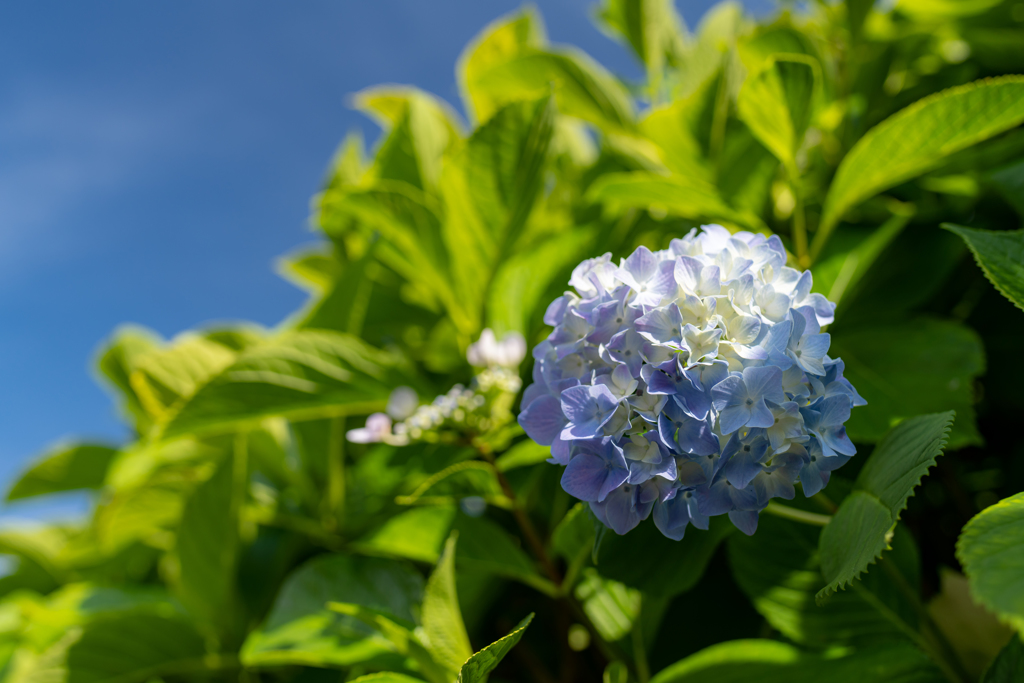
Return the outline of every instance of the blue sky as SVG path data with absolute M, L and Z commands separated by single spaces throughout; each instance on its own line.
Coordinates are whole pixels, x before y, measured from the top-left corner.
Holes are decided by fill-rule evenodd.
M 120 323 L 140 323 L 167 337 L 209 321 L 247 319 L 271 327 L 301 304 L 305 295 L 273 273 L 274 258 L 314 239 L 307 225 L 309 201 L 335 148 L 346 132 L 359 127 L 372 142 L 377 127 L 346 105 L 348 94 L 379 83 L 414 84 L 459 106 L 453 66 L 463 46 L 490 21 L 521 4 L 503 0 L 422 1 L 262 0 L 109 0 L 102 3 L 36 0 L 0 5 L 0 422 L 0 484 L 4 489 L 31 457 L 65 437 L 126 438 L 111 398 L 92 376 L 91 363 L 97 347 Z M 542 0 L 537 3 L 553 41 L 578 45 L 617 74 L 636 78 L 641 71 L 626 50 L 599 32 L 590 20 L 593 0 Z M 711 1 L 681 0 L 677 4 L 689 26 L 694 26 Z M 8 511 L 22 515 L 45 514 L 59 508 L 49 502 Z M 762 9 L 767 1 L 746 4 Z

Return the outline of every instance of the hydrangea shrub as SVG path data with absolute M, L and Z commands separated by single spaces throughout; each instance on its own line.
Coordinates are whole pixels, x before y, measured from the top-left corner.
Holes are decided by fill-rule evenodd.
M 843 375 L 843 361 L 829 357 L 830 336 L 821 329 L 833 321 L 834 304 L 812 290 L 811 272 L 786 267 L 787 255 L 780 239 L 708 225 L 672 242 L 667 250 L 653 252 L 642 245 L 616 266 L 608 254 L 584 261 L 573 271 L 570 290 L 549 305 L 544 320 L 555 329 L 534 350 L 533 383 L 525 390 L 518 422 L 535 442 L 552 448 L 551 462 L 565 467 L 561 486 L 576 498 L 588 502 L 597 519 L 621 535 L 651 515 L 662 534 L 679 541 L 689 524 L 707 530 L 709 517 L 725 513 L 747 535 L 755 532 L 759 514 L 773 497 L 793 499 L 798 481 L 807 497 L 816 494 L 828 481 L 830 474 L 857 453 L 844 428 L 852 408 L 866 403 Z

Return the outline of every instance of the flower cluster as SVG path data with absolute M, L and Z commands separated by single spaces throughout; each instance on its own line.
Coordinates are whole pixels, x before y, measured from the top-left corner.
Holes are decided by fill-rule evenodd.
M 851 408 L 866 403 L 843 376 L 844 363 L 827 355 L 831 338 L 820 329 L 832 321 L 835 305 L 811 291 L 811 274 L 786 267 L 786 253 L 779 238 L 740 232 L 735 234 L 714 224 L 672 241 L 668 250 L 653 252 L 641 246 L 616 267 L 609 254 L 582 262 L 574 271 L 569 284 L 574 288 L 550 304 L 543 320 L 555 330 L 534 349 L 533 383 L 524 392 L 519 422 L 533 441 L 552 448 L 551 462 L 566 466 L 561 482 L 566 492 L 588 503 L 598 519 L 621 535 L 651 515 L 665 537 L 681 540 L 688 524 L 707 530 L 709 517 L 725 513 L 747 535 L 755 532 L 759 513 L 773 496 L 792 500 L 798 480 L 807 496 L 817 493 L 856 450 L 844 431 Z
M 429 404 L 421 405 L 415 391 L 408 387 L 398 387 L 391 393 L 385 413 L 376 413 L 369 416 L 364 427 L 347 432 L 347 440 L 358 443 L 382 442 L 394 445 L 405 445 L 415 441 L 449 441 L 486 432 L 511 421 L 511 406 L 522 385 L 516 369 L 526 354 L 526 341 L 519 333 L 510 333 L 499 342 L 490 329 L 485 329 L 479 341 L 469 346 L 466 354 L 470 364 L 484 369 L 476 374 L 468 388 L 458 383 L 446 393 L 438 396 Z

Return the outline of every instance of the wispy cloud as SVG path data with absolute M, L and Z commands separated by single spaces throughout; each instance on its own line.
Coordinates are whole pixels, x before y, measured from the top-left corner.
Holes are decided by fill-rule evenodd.
M 0 286 L 27 269 L 81 254 L 96 237 L 75 219 L 92 204 L 108 200 L 159 172 L 161 165 L 152 163 L 154 156 L 165 156 L 185 141 L 188 124 L 198 115 L 197 106 L 179 103 L 149 102 L 104 97 L 95 93 L 51 92 L 32 89 L 8 94 L 0 110 Z

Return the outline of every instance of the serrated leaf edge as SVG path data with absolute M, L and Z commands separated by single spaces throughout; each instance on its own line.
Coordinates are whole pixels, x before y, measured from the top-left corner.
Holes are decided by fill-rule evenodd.
M 531 612 L 509 633 L 474 653 L 460 666 L 460 670 L 458 678 L 458 683 L 462 683 L 463 678 L 462 669 L 477 655 L 484 652 L 505 641 L 514 637 L 518 634 L 521 635 L 530 624 L 535 617 L 535 613 Z
M 815 598 L 816 605 L 821 606 L 828 597 L 845 588 L 861 577 L 871 566 L 875 565 L 885 552 L 891 549 L 890 540 L 896 525 L 899 521 L 903 511 L 907 508 L 909 499 L 913 497 L 923 478 L 929 474 L 932 468 L 936 466 L 938 456 L 943 454 L 956 414 L 955 410 L 946 411 L 947 416 L 937 448 L 937 452 L 931 456 L 932 464 L 928 466 L 911 488 L 902 506 L 893 520 L 891 515 L 892 524 L 884 539 L 884 548 L 875 554 L 874 559 L 868 562 L 864 569 L 858 572 L 850 579 L 846 581 L 833 581 L 817 592 Z M 873 492 L 855 487 L 854 491 L 859 491 L 871 496 L 885 508 L 884 504 Z M 959 551 L 959 539 L 956 547 Z
M 1002 232 L 1000 231 L 988 231 L 950 223 L 942 223 L 940 227 L 960 237 L 971 253 L 975 262 L 982 271 L 984 275 L 993 287 L 1017 308 L 1024 311 L 1024 305 L 1016 301 L 1013 297 L 1009 295 L 1001 285 L 997 283 L 989 268 L 984 263 L 979 253 L 971 242 L 960 232 L 964 230 L 975 232 Z M 1020 233 L 1024 231 L 1005 231 L 1012 233 Z

